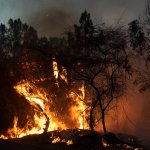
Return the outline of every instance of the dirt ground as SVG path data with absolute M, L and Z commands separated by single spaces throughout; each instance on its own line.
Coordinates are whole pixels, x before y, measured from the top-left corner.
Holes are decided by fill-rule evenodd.
M 31 135 L 21 138 L 12 139 L 6 140 L 0 140 L 0 150 L 51 150 L 126 150 L 124 149 L 133 150 L 150 150 L 150 142 L 148 141 L 142 141 L 133 136 L 120 134 L 106 133 L 108 134 L 101 134 L 87 130 L 65 130 L 61 131 L 55 131 L 44 134 L 38 135 Z M 58 138 L 62 140 L 53 144 L 54 139 Z M 70 140 L 71 142 L 72 140 L 72 144 L 69 145 L 68 146 L 66 142 Z

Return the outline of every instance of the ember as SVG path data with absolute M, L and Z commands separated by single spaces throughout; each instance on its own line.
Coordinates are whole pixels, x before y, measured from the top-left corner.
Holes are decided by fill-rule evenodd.
M 62 139 L 59 137 L 52 137 L 50 138 L 54 138 L 52 142 L 53 143 L 60 143 L 58 142 L 63 143 L 67 143 L 65 144 L 69 145 L 73 144 L 73 141 L 72 140 L 68 140 Z

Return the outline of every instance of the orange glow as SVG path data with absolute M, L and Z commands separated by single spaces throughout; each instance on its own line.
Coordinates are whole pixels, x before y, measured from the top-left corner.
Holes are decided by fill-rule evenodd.
M 11 138 L 19 138 L 27 135 L 34 134 L 41 134 L 41 133 L 55 130 L 59 129 L 63 129 L 64 130 L 69 128 L 66 124 L 62 114 L 62 119 L 61 119 L 57 117 L 57 113 L 50 110 L 53 106 L 53 100 L 49 98 L 47 98 L 51 96 L 45 90 L 36 86 L 28 81 L 24 80 L 22 80 L 15 85 L 14 88 L 18 94 L 25 97 L 25 98 L 33 108 L 34 116 L 31 117 L 27 116 L 27 120 L 28 120 L 25 126 L 21 129 L 18 125 L 18 118 L 16 115 L 14 118 L 13 127 L 8 129 L 6 135 L 0 135 L 0 138 L 4 139 Z M 75 89 L 71 91 L 68 95 L 70 97 L 71 101 L 71 105 L 69 109 L 69 113 L 70 119 L 76 128 L 81 129 L 89 129 L 88 123 L 87 123 L 86 119 L 87 115 L 85 111 L 87 107 L 84 102 L 85 98 L 85 90 L 84 83 L 82 83 L 81 87 L 78 88 L 80 89 Z M 63 80 L 66 84 L 68 83 L 67 78 L 67 71 L 62 65 L 61 67 L 61 71 L 58 70 L 58 66 L 57 62 L 54 57 L 52 62 L 53 70 L 53 75 L 55 78 L 59 89 L 58 77 Z M 43 81 L 47 80 L 44 78 L 40 78 L 42 79 L 34 79 L 36 80 L 32 82 L 34 83 Z M 71 141 L 65 141 L 66 143 L 70 144 L 73 142 Z M 55 138 L 54 142 L 57 141 Z M 75 92 L 75 91 L 79 91 L 80 92 Z M 33 118 L 32 120 L 30 119 Z
M 50 138 L 54 138 L 52 142 L 53 143 L 67 143 L 65 144 L 69 145 L 73 144 L 73 141 L 72 140 L 68 140 L 62 139 L 59 137 L 52 137 Z
M 109 145 L 106 140 L 102 139 L 102 143 L 103 147 L 109 147 Z
M 61 79 L 67 83 L 68 83 L 68 81 L 66 77 L 67 75 L 67 71 L 63 66 L 62 68 L 62 72 L 60 74 Z
M 74 104 L 71 108 L 70 106 L 70 111 L 72 120 L 76 120 L 77 122 L 78 127 L 76 128 L 83 129 L 89 129 L 88 122 L 87 124 L 86 118 L 87 116 L 85 115 L 87 115 L 85 111 L 87 106 L 84 103 L 85 95 L 84 82 L 79 90 L 81 93 L 81 95 L 78 94 L 72 91 L 69 96 L 71 97 L 74 102 Z
M 14 88 L 20 95 L 24 96 L 29 103 L 33 106 L 34 110 L 34 117 L 33 115 L 34 120 L 32 120 L 28 119 L 28 121 L 25 126 L 21 129 L 18 125 L 18 118 L 16 115 L 14 118 L 13 127 L 9 129 L 8 130 L 6 135 L 0 135 L 0 138 L 4 139 L 11 138 L 20 138 L 27 135 L 34 134 L 40 134 L 46 131 L 51 131 L 59 129 L 68 129 L 68 128 L 65 123 L 65 120 L 58 119 L 56 113 L 50 111 L 50 107 L 52 104 L 52 100 L 48 99 L 48 95 L 44 90 L 33 85 L 28 82 L 23 80 L 15 85 Z M 84 84 L 82 84 L 82 85 L 79 89 L 79 90 L 81 94 L 76 94 L 72 91 L 69 96 L 70 96 L 73 102 L 73 103 L 70 107 L 70 117 L 76 128 L 83 129 L 88 129 L 88 125 L 86 119 L 86 115 L 85 111 L 86 107 L 84 104 L 85 93 Z M 68 144 L 73 142 L 69 141 L 65 141 L 69 143 Z M 35 122 L 31 124 L 31 122 Z
M 56 61 L 55 62 L 55 58 L 54 58 L 52 63 L 53 67 L 53 72 L 55 79 L 58 79 L 59 74 L 58 65 Z

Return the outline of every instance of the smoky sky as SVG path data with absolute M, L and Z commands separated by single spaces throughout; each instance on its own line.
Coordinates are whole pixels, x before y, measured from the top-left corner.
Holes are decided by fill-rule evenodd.
M 125 22 L 129 21 L 136 18 L 140 15 L 143 14 L 145 6 L 146 0 L 0 0 L 0 21 L 5 23 L 7 22 L 9 18 L 21 18 L 22 21 L 27 23 L 27 24 L 31 25 L 37 29 L 40 35 L 49 35 L 53 36 L 61 34 L 65 28 L 74 23 L 77 22 L 78 19 L 80 15 L 85 9 L 89 12 L 90 12 L 93 20 L 98 24 L 101 20 L 102 17 L 106 22 L 111 23 L 115 22 L 118 18 L 122 17 Z

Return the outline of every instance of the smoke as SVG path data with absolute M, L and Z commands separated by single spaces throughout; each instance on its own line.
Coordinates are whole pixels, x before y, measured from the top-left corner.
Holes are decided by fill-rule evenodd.
M 128 89 L 127 95 L 118 100 L 117 105 L 117 107 L 115 107 L 108 112 L 106 114 L 106 126 L 108 131 L 118 133 L 122 133 L 132 135 L 134 135 L 142 139 L 146 139 L 150 140 L 150 134 L 149 136 L 150 130 L 150 109 L 149 111 L 150 105 L 150 101 L 149 96 L 150 98 L 150 93 L 146 92 L 147 93 L 140 93 L 136 87 L 132 85 L 132 86 L 129 91 Z M 99 124 L 97 130 L 101 132 L 102 130 L 103 132 L 102 126 L 103 125 Z
M 52 0 L 50 1 L 47 0 L 43 2 L 44 1 L 39 1 L 31 0 L 31 5 L 35 4 L 32 12 L 31 9 L 30 3 L 24 5 L 28 6 L 27 7 L 27 11 L 31 12 L 32 13 L 26 15 L 25 20 L 30 24 L 37 29 L 40 35 L 53 36 L 59 36 L 63 33 L 65 29 L 77 22 L 80 15 L 85 9 L 89 12 L 91 13 L 92 19 L 97 24 L 101 23 L 101 19 L 103 18 L 106 22 L 110 24 L 115 23 L 120 17 L 124 20 L 122 21 L 128 22 L 134 18 L 134 19 L 142 12 L 144 7 L 145 7 L 145 3 L 138 0 L 134 1 L 120 0 L 122 1 L 114 0 L 112 4 L 109 0 L 100 0 L 102 1 L 96 0 L 92 1 L 88 0 L 76 0 L 78 1 L 72 0 L 68 0 L 57 2 Z M 134 8 L 136 2 L 136 9 Z
M 110 112 L 108 115 L 107 126 L 108 126 L 108 130 L 111 131 L 125 133 L 135 135 L 141 138 L 146 139 L 150 139 L 150 134 L 149 136 L 150 130 L 150 105 L 150 101 L 149 96 L 150 98 L 150 92 L 149 90 L 141 92 L 140 93 L 141 84 L 136 85 L 134 84 L 133 83 L 134 79 L 139 80 L 137 71 L 138 72 L 139 72 L 141 77 L 142 77 L 146 74 L 144 74 L 147 69 L 145 65 L 145 61 L 142 56 L 136 57 L 133 62 L 131 61 L 133 69 L 133 70 L 137 70 L 136 71 L 133 75 L 132 79 L 128 81 L 127 86 L 127 90 L 125 94 L 122 98 L 118 100 L 118 107 Z
M 134 18 L 137 18 L 140 13 L 144 11 L 145 5 L 146 0 L 140 1 L 142 0 L 135 0 L 131 1 L 127 0 L 113 0 L 113 3 L 109 0 L 92 0 L 94 1 L 88 0 L 60 0 L 62 1 L 54 0 L 25 0 L 21 1 L 17 0 L 0 0 L 0 20 L 5 23 L 9 20 L 7 19 L 13 18 L 14 19 L 19 18 L 37 29 L 40 35 L 53 36 L 57 36 L 62 33 L 67 26 L 71 24 L 72 26 L 76 21 L 76 17 L 80 18 L 80 15 L 85 9 L 91 13 L 92 17 L 96 23 L 101 23 L 98 21 L 101 21 L 101 17 L 102 17 L 108 22 L 111 24 L 118 18 L 122 17 L 126 21 L 130 20 Z
M 67 12 L 67 11 L 55 8 L 51 8 L 49 9 L 48 9 L 35 13 L 32 15 L 28 17 L 28 23 L 32 25 L 37 29 L 40 34 L 40 36 L 59 36 L 68 28 L 70 24 L 73 24 L 72 19 L 73 21 L 74 15 L 72 14 Z

